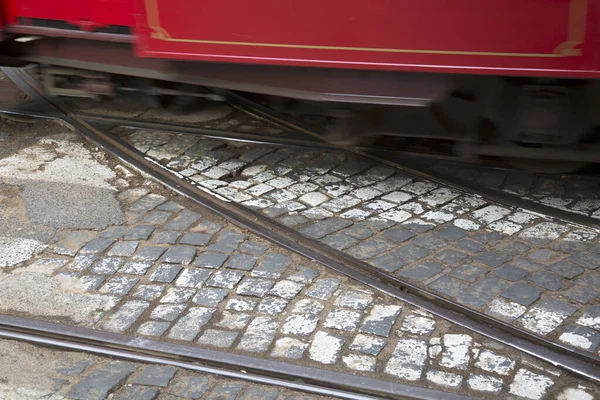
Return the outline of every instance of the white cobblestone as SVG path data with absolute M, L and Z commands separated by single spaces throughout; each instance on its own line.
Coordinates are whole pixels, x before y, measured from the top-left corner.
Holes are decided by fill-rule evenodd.
M 432 210 L 422 215 L 422 218 L 429 221 L 433 221 L 439 223 L 449 222 L 455 218 L 456 217 L 452 214 L 440 211 L 434 211 Z
M 522 230 L 523 228 L 522 226 L 513 222 L 504 220 L 496 221 L 488 225 L 489 228 L 493 230 L 510 236 Z
M 279 189 L 287 188 L 289 186 L 297 182 L 287 177 L 279 177 L 274 179 L 273 179 L 266 182 L 266 184 Z
M 526 229 L 518 236 L 525 239 L 555 240 L 570 229 L 566 226 L 548 222 L 543 222 L 531 228 Z
M 300 313 L 317 314 L 324 309 L 324 305 L 319 301 L 314 299 L 306 298 L 295 303 L 292 312 L 296 313 Z
M 507 219 L 515 223 L 520 224 L 528 224 L 540 218 L 539 216 L 532 214 L 524 212 L 519 211 L 512 214 L 507 217 Z
M 552 387 L 555 383 L 550 378 L 543 375 L 537 374 L 525 369 L 520 369 L 517 373 L 509 388 L 509 393 L 528 399 L 535 400 L 540 399 L 544 397 L 548 388 Z
M 264 172 L 268 167 L 267 165 L 255 165 L 247 168 L 242 171 L 241 176 L 244 177 L 251 177 L 255 176 L 260 173 Z
M 201 173 L 205 176 L 211 179 L 217 179 L 217 180 L 227 176 L 230 175 L 231 171 L 218 167 L 212 167 Z
M 350 347 L 351 350 L 353 350 L 374 355 L 378 355 L 387 343 L 387 339 L 385 339 L 378 337 L 361 334 L 355 335 L 355 337 Z
M 261 183 L 250 188 L 245 191 L 247 193 L 254 196 L 261 196 L 275 189 L 271 186 L 266 184 Z
M 408 202 L 410 203 L 405 203 L 397 207 L 398 210 L 401 210 L 406 211 L 410 213 L 419 215 L 425 212 L 426 210 L 422 205 L 422 204 L 415 202 Z
M 332 364 L 336 362 L 343 344 L 343 340 L 340 338 L 322 331 L 318 331 L 315 335 L 309 349 L 309 357 L 313 360 L 325 364 Z
M 426 193 L 438 187 L 434 184 L 427 182 L 414 182 L 403 187 L 403 191 L 405 191 L 416 194 L 417 195 L 421 195 Z
M 501 391 L 503 383 L 501 379 L 489 376 L 473 374 L 469 376 L 467 383 L 469 387 L 474 390 L 486 392 L 497 393 Z
M 412 199 L 414 196 L 410 194 L 400 191 L 396 191 L 382 197 L 383 200 L 393 202 L 397 204 L 401 204 L 406 202 Z
M 300 359 L 302 355 L 308 346 L 308 343 L 305 343 L 297 339 L 286 337 L 277 340 L 273 349 L 271 356 L 276 357 L 287 358 Z
M 275 203 L 266 199 L 252 199 L 254 200 L 249 200 L 242 203 L 245 206 L 256 209 L 263 209 L 271 206 Z
M 592 346 L 593 346 L 593 342 L 583 335 L 578 334 L 571 332 L 566 332 L 561 334 L 559 338 L 560 341 L 569 345 L 580 348 L 586 350 L 591 350 Z
M 337 306 L 363 310 L 372 302 L 373 298 L 372 294 L 354 290 L 348 290 L 341 293 L 337 298 L 334 303 Z
M 509 320 L 513 320 L 519 317 L 528 310 L 527 308 L 515 302 L 511 302 L 503 299 L 495 299 L 489 304 L 488 308 L 489 312 L 493 315 L 499 316 L 503 319 Z
M 512 211 L 503 207 L 496 206 L 494 205 L 490 205 L 478 210 L 474 211 L 471 215 L 483 224 L 488 224 L 501 219 L 506 216 Z
M 376 358 L 371 356 L 356 354 L 350 354 L 342 358 L 344 365 L 351 369 L 361 371 L 374 372 L 376 368 Z
M 460 195 L 460 193 L 452 189 L 448 188 L 440 188 L 431 192 L 426 195 L 418 199 L 431 207 L 436 207 L 451 201 Z
M 434 345 L 429 347 L 429 357 L 434 359 L 438 357 L 441 353 L 442 350 L 442 346 L 440 345 Z
M 279 203 L 289 201 L 294 199 L 298 197 L 293 193 L 284 189 L 274 191 L 269 194 L 270 197 L 275 201 Z
M 249 181 L 255 183 L 262 183 L 275 178 L 278 176 L 267 170 L 264 171 L 256 174 L 255 174 L 250 177 Z
M 246 181 L 242 180 L 237 180 L 239 181 L 234 181 L 229 184 L 230 187 L 239 190 L 243 190 L 247 189 L 253 185 L 251 182 Z
M 316 328 L 317 324 L 319 320 L 316 316 L 308 314 L 295 314 L 287 317 L 285 322 L 281 329 L 281 333 L 292 335 L 306 336 L 311 334 Z
M 371 215 L 373 211 L 368 211 L 356 208 L 355 209 L 351 209 L 341 214 L 340 215 L 341 218 L 347 219 L 351 219 L 355 221 L 360 221 L 365 219 Z
M 394 376 L 411 381 L 420 380 L 427 357 L 427 344 L 424 340 L 406 338 L 408 339 L 399 339 L 395 349 L 385 368 L 385 372 Z
M 434 330 L 436 325 L 435 320 L 428 318 L 413 315 L 409 315 L 404 318 L 401 328 L 400 327 L 401 331 L 408 332 L 412 334 L 419 335 L 429 335 Z
M 578 389 L 572 388 L 568 388 L 561 392 L 557 398 L 557 400 L 594 400 L 593 396 L 584 390 L 577 388 Z
M 443 336 L 444 348 L 442 352 L 442 356 L 439 363 L 442 366 L 450 368 L 463 369 L 467 369 L 470 359 L 470 350 L 472 343 L 472 339 L 470 336 L 462 334 L 447 334 Z
M 360 200 L 354 197 L 346 195 L 345 196 L 337 197 L 323 204 L 322 207 L 323 207 L 333 212 L 340 212 L 347 209 L 355 206 L 359 204 Z
M 385 211 L 390 209 L 396 206 L 394 203 L 387 202 L 382 200 L 377 200 L 364 204 L 364 208 L 375 211 L 375 212 L 380 211 Z
M 470 220 L 464 219 L 457 219 L 453 221 L 453 225 L 464 230 L 471 231 L 476 231 L 480 229 L 481 227 L 480 225 Z
M 303 285 L 292 281 L 286 280 L 282 280 L 277 282 L 273 288 L 269 292 L 269 294 L 273 295 L 287 299 L 291 299 L 295 297 L 302 289 Z
M 359 312 L 339 309 L 335 309 L 330 311 L 325 321 L 323 326 L 326 328 L 348 331 L 352 331 L 356 329 L 359 323 L 362 316 L 363 315 Z
M 370 187 L 366 187 L 364 188 L 360 188 L 353 191 L 350 194 L 364 201 L 367 201 L 379 196 L 383 193 L 378 190 L 374 189 Z
M 298 195 L 303 195 L 307 193 L 316 191 L 319 187 L 319 186 L 313 183 L 308 182 L 304 182 L 302 183 L 297 183 L 289 187 L 288 186 L 288 190 Z
M 312 220 L 320 220 L 332 217 L 335 215 L 333 213 L 323 208 L 319 207 L 314 207 L 316 208 L 310 208 L 301 212 L 302 215 Z
M 564 236 L 563 240 L 573 242 L 590 242 L 595 240 L 598 238 L 598 234 L 588 230 L 578 229 L 580 230 L 575 230 L 568 233 Z
M 515 367 L 515 361 L 503 356 L 498 355 L 489 351 L 483 351 L 479 356 L 475 365 L 477 367 L 483 370 L 501 375 L 509 375 Z
M 329 198 L 325 195 L 321 193 L 317 192 L 312 192 L 302 195 L 299 199 L 299 201 L 309 205 L 309 206 L 314 207 L 318 206 L 323 203 L 329 200 Z
M 592 316 L 588 314 L 584 314 L 575 322 L 579 325 L 590 327 L 594 328 L 592 329 L 600 330 L 600 315 L 598 316 Z
M 412 215 L 409 213 L 405 211 L 394 209 L 393 209 L 380 214 L 379 215 L 380 217 L 399 223 L 403 222 L 409 219 Z
M 462 385 L 463 378 L 462 376 L 455 374 L 441 371 L 437 371 L 427 371 L 426 376 L 427 380 L 438 385 L 453 388 L 458 388 Z
M 540 334 L 545 335 L 551 332 L 559 326 L 568 316 L 561 312 L 548 310 L 548 309 L 535 306 L 522 316 L 519 321 L 522 326 L 527 329 Z
M 339 183 L 341 184 L 334 184 L 326 186 L 324 188 L 328 195 L 335 198 L 344 195 L 353 189 L 353 186 L 345 184 Z

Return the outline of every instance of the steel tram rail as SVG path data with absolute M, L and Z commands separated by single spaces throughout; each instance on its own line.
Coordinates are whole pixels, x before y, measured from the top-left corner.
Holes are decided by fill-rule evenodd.
M 97 129 L 89 123 L 79 117 L 60 101 L 48 98 L 34 80 L 23 71 L 3 68 L 4 73 L 33 98 L 42 101 L 55 108 L 58 114 L 62 114 L 61 120 L 88 139 L 132 167 L 150 176 L 172 190 L 190 199 L 232 222 L 247 229 L 252 232 L 289 250 L 306 257 L 401 301 L 411 304 L 458 325 L 514 348 L 579 376 L 595 381 L 600 382 L 600 359 L 592 355 L 567 347 L 513 326 L 403 281 L 359 260 L 331 248 L 315 240 L 307 238 L 293 230 L 269 219 L 265 216 L 234 203 L 220 201 L 182 177 L 179 177 L 154 161 L 148 159 L 127 144 Z
M 251 357 L 212 350 L 112 333 L 19 317 L 0 315 L 0 339 L 17 340 L 43 346 L 88 353 L 137 362 L 167 365 L 228 378 L 243 380 L 258 384 L 274 385 L 308 393 L 350 400 L 375 400 L 385 398 L 403 400 L 438 400 L 442 392 L 435 390 L 332 371 Z M 442 393 L 448 400 L 468 400 L 474 398 L 451 393 Z
M 342 147 L 345 151 L 356 154 L 362 157 L 400 170 L 408 174 L 465 192 L 479 195 L 494 202 L 511 207 L 520 208 L 555 219 L 590 228 L 600 229 L 600 220 L 587 216 L 559 209 L 522 198 L 517 195 L 479 186 L 471 182 L 430 172 L 425 172 L 396 160 L 403 155 L 415 155 L 407 152 L 379 147 L 375 148 L 362 146 L 337 146 L 338 148 Z M 284 115 L 279 114 L 266 107 L 236 93 L 219 91 L 239 110 L 271 121 L 285 127 L 302 132 L 324 143 L 328 142 L 321 129 L 315 126 L 311 126 Z M 374 151 L 382 155 L 374 155 Z

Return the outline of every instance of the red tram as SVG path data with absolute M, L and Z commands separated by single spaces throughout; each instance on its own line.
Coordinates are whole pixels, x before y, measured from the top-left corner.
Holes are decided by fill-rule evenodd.
M 255 1 L 121 0 L 0 0 L 1 33 L 0 64 L 11 65 L 34 62 L 46 66 L 47 87 L 56 94 L 81 96 L 113 93 L 114 75 L 263 93 L 305 100 L 376 105 L 386 107 L 438 106 L 449 115 L 488 121 L 494 125 L 494 140 L 480 143 L 478 154 L 540 159 L 553 164 L 600 161 L 599 138 L 600 115 L 596 112 L 600 98 L 600 1 L 594 0 L 422 0 L 417 2 L 401 0 Z M 77 86 L 61 87 L 65 74 L 79 77 Z M 466 136 L 464 119 L 454 124 L 459 135 Z

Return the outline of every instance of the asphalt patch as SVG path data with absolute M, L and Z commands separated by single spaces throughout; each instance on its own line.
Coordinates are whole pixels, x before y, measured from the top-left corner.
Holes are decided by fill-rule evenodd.
M 103 229 L 111 225 L 117 225 L 123 223 L 123 213 L 115 196 L 116 192 L 112 190 L 90 186 L 63 183 L 34 181 L 24 183 L 21 195 L 26 206 L 27 215 L 32 222 L 55 228 L 82 229 Z

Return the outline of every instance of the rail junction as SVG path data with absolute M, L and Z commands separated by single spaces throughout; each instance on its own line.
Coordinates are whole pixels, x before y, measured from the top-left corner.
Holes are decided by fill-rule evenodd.
M 103 167 L 80 166 L 108 174 L 96 188 L 113 192 L 123 210 L 116 218 L 81 228 L 60 225 L 21 259 L 5 262 L 2 282 L 15 288 L 35 273 L 81 301 L 101 301 L 94 311 L 77 315 L 40 313 L 8 301 L 0 309 L 0 337 L 42 345 L 97 354 L 103 366 L 108 357 L 129 360 L 122 379 L 106 390 L 125 397 L 126 385 L 144 374 L 138 363 L 158 364 L 199 373 L 207 395 L 227 377 L 248 392 L 278 386 L 277 395 L 295 398 L 291 390 L 335 398 L 530 398 L 592 399 L 600 395 L 600 268 L 600 180 L 593 174 L 552 178 L 497 168 L 487 169 L 371 147 L 341 146 L 327 142 L 319 123 L 292 120 L 236 93 L 220 92 L 227 104 L 209 107 L 212 116 L 178 116 L 105 108 L 84 110 L 46 95 L 26 70 L 3 70 L 33 102 L 3 107 L 2 113 L 13 119 L 33 118 L 57 121 L 87 139 L 87 145 L 72 136 L 50 136 L 0 161 L 0 177 L 6 184 L 23 185 L 15 173 L 24 161 L 40 163 L 30 173 L 47 182 L 57 160 L 72 158 L 77 168 L 76 148 L 88 153 L 97 146 Z M 58 388 L 75 399 L 85 385 Z M 176 395 L 168 384 L 153 396 Z M 38 215 L 36 225 L 53 225 Z M 98 195 L 99 211 L 105 195 Z

